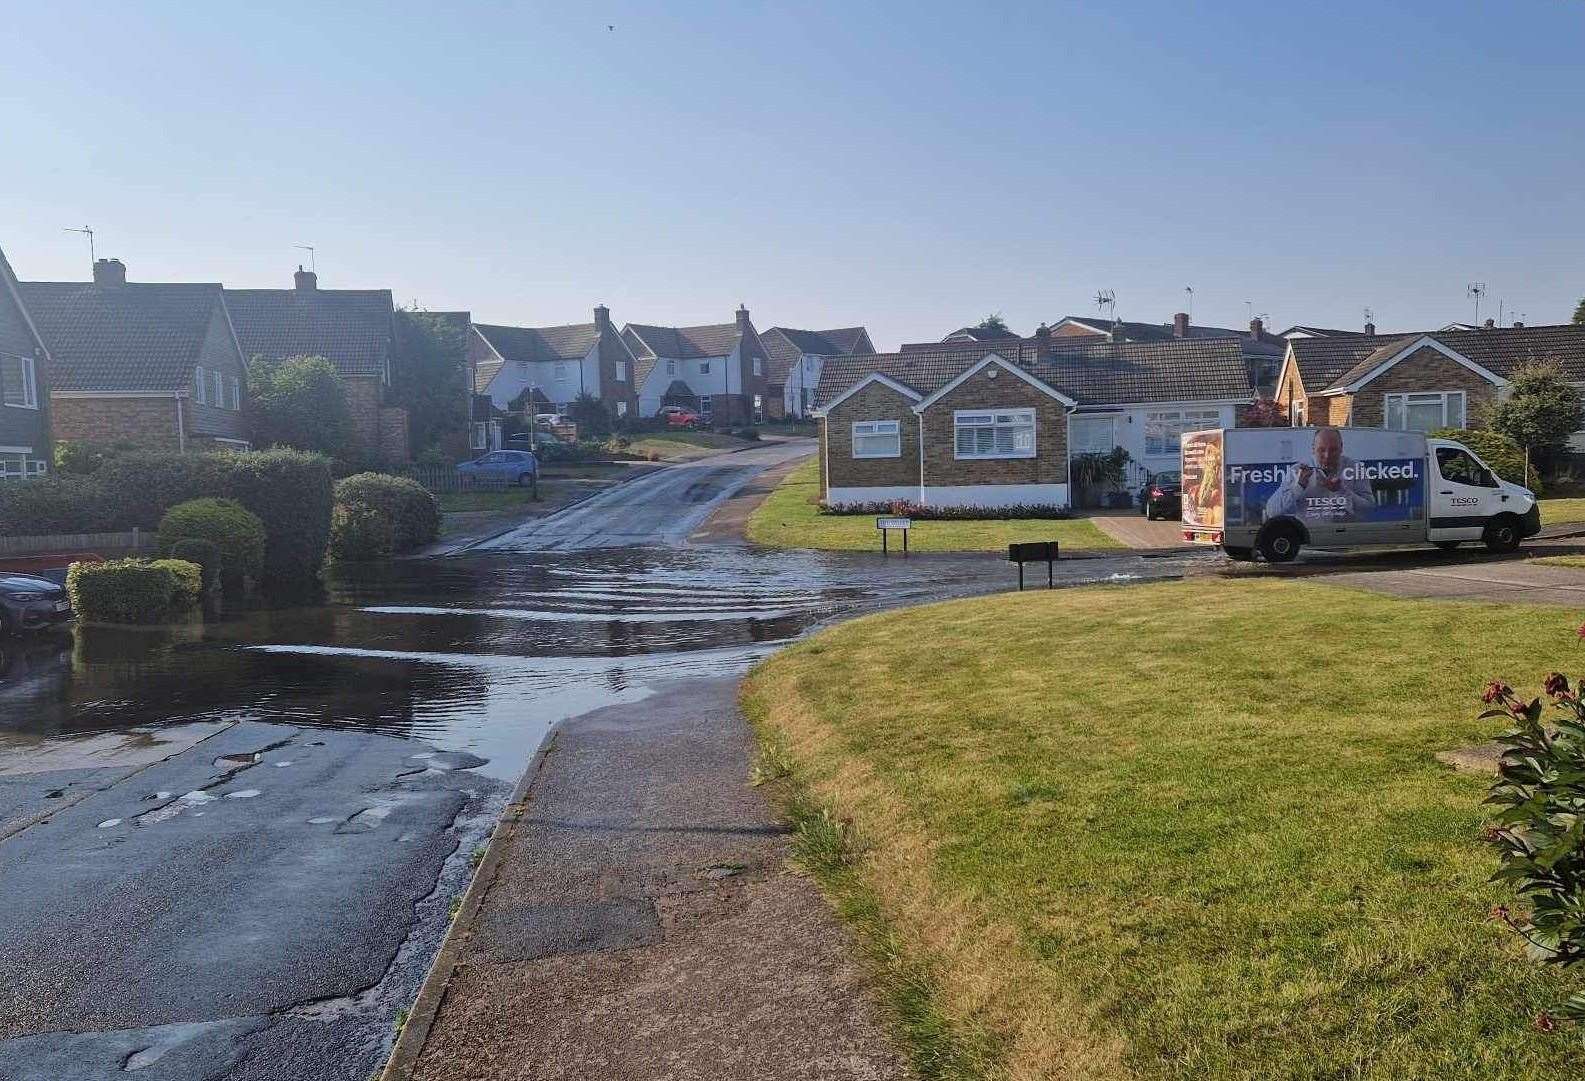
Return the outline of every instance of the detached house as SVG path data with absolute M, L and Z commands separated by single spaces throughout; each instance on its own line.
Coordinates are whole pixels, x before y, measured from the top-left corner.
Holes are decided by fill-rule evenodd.
M 1571 381 L 1585 386 L 1585 325 L 1527 326 L 1517 325 L 1389 335 L 1368 334 L 1294 338 L 1289 340 L 1275 399 L 1292 423 L 1370 426 L 1426 431 L 1441 427 L 1469 427 L 1478 423 L 1480 408 L 1502 398 L 1514 369 L 1531 362 L 1555 363 Z
M 944 343 L 933 349 L 918 347 L 895 353 L 836 358 L 824 364 L 815 413 L 821 420 L 822 498 L 832 503 L 866 503 L 905 499 L 931 505 L 997 507 L 1021 504 L 1075 505 L 1072 459 L 1084 454 L 1106 455 L 1121 447 L 1131 459 L 1125 489 L 1152 472 L 1177 468 L 1182 431 L 1236 424 L 1238 410 L 1254 399 L 1243 354 L 1236 340 L 1217 339 L 1147 342 L 1061 341 L 1044 328 L 1032 338 L 990 343 Z
M 125 443 L 148 449 L 180 451 L 202 446 L 248 447 L 242 411 L 246 393 L 246 365 L 219 284 L 164 284 L 127 282 L 125 265 L 118 259 L 100 259 L 93 266 L 93 282 L 21 282 L 20 295 L 49 351 L 51 421 L 54 439 L 106 444 Z
M 0 250 L 0 480 L 16 480 L 46 475 L 52 456 L 49 391 L 49 356 L 46 344 L 23 303 L 20 287 L 4 254 Z
M 733 323 L 680 327 L 627 324 L 622 334 L 636 361 L 639 415 L 652 417 L 665 405 L 678 405 L 696 410 L 707 422 L 730 425 L 754 423 L 765 418 L 768 391 L 768 356 L 746 308 L 740 306 Z
M 469 341 L 469 360 L 475 394 L 488 397 L 495 410 L 508 411 L 517 400 L 532 404 L 528 411 L 565 413 L 579 396 L 587 393 L 602 402 L 614 419 L 638 414 L 636 361 L 622 335 L 614 328 L 608 307 L 596 305 L 591 323 L 546 327 L 522 327 L 473 323 Z
M 817 331 L 775 327 L 759 335 L 768 359 L 767 380 L 768 398 L 771 416 L 805 417 L 813 406 L 815 392 L 825 360 L 832 357 L 874 353 L 875 349 L 864 326 Z
M 225 296 L 244 355 L 279 361 L 299 356 L 320 356 L 334 363 L 345 386 L 355 439 L 364 453 L 399 463 L 410 457 L 407 411 L 391 402 L 392 370 L 395 359 L 395 311 L 390 290 L 325 290 L 318 287 L 316 273 L 299 268 L 294 276 L 294 289 L 226 289 Z

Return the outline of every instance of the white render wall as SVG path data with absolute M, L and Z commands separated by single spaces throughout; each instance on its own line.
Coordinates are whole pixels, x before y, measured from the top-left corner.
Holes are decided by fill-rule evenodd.
M 600 398 L 599 347 L 597 342 L 580 361 L 565 361 L 565 380 L 555 380 L 556 363 L 547 361 L 524 363 L 506 360 L 488 388 L 493 405 L 503 410 L 532 384 L 553 403 L 572 403 L 584 390 Z
M 1080 417 L 1113 416 L 1113 445 L 1124 447 L 1133 462 L 1152 472 L 1178 469 L 1180 464 L 1180 454 L 1176 448 L 1166 455 L 1146 455 L 1146 419 L 1148 413 L 1188 410 L 1217 410 L 1220 419 L 1217 423 L 1203 426 L 1234 427 L 1242 403 L 1189 401 L 1129 405 L 1069 414 L 1069 441 L 1070 455 L 1080 453 L 1073 441 L 1074 421 Z
M 735 346 L 733 352 L 727 356 L 691 359 L 659 357 L 639 392 L 639 415 L 645 417 L 653 417 L 663 405 L 663 396 L 673 381 L 680 380 L 687 384 L 692 392 L 699 397 L 744 393 L 741 378 L 739 349 Z M 700 374 L 700 363 L 709 363 L 709 374 Z M 668 361 L 674 362 L 677 370 L 673 373 L 667 373 Z M 730 370 L 730 390 L 727 385 Z
M 825 358 L 809 354 L 803 354 L 797 364 L 789 371 L 784 388 L 784 407 L 786 415 L 790 417 L 800 417 L 805 414 L 801 404 L 801 398 L 806 399 L 813 405 L 814 392 L 817 387 Z M 800 396 L 800 387 L 806 388 L 808 393 Z

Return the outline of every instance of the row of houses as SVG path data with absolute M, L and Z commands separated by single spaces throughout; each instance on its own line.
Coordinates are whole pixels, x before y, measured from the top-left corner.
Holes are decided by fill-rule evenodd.
M 0 383 L 4 389 L 0 421 L 0 477 L 35 476 L 47 472 L 54 439 L 128 445 L 146 449 L 183 451 L 203 447 L 247 447 L 243 414 L 250 360 L 320 355 L 334 362 L 345 386 L 356 442 L 368 455 L 401 461 L 409 456 L 407 412 L 390 401 L 396 313 L 389 290 L 320 290 L 315 273 L 298 269 L 292 289 L 228 289 L 217 283 L 145 283 L 128 281 L 125 265 L 118 259 L 97 259 L 88 282 L 20 281 L 0 251 Z
M 1419 431 L 1477 424 L 1481 407 L 1500 400 L 1516 367 L 1533 362 L 1552 363 L 1585 389 L 1585 325 L 1452 327 L 1435 331 L 1378 335 L 1372 325 L 1357 333 L 1304 326 L 1273 335 L 1255 319 L 1247 332 L 1191 326 L 1181 313 L 1168 325 L 1091 321 L 1068 316 L 1027 336 L 967 327 L 938 342 L 904 345 L 897 352 L 847 355 L 825 361 L 816 394 L 823 499 L 834 504 L 872 504 L 901 500 L 939 506 L 1092 505 L 1106 494 L 1095 485 L 1077 486 L 1076 463 L 1098 456 L 1127 459 L 1124 475 L 1110 486 L 1129 491 L 1152 473 L 1177 470 L 1181 432 L 1202 428 L 1235 426 L 1257 396 L 1272 396 L 1291 423 L 1374 426 Z

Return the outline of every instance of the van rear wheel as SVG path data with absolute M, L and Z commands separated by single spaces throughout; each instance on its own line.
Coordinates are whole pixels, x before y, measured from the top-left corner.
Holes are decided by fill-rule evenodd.
M 1487 550 L 1494 553 L 1508 553 L 1517 549 L 1522 538 L 1520 521 L 1515 515 L 1503 514 L 1493 519 L 1487 526 L 1482 539 Z
M 1258 549 L 1262 557 L 1270 564 L 1291 562 L 1297 555 L 1302 544 L 1302 538 L 1297 528 L 1290 524 L 1280 522 L 1267 528 L 1258 540 Z

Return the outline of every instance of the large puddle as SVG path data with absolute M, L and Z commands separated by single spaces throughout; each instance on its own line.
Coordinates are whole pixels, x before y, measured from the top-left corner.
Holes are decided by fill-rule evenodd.
M 325 604 L 248 612 L 206 623 L 156 629 L 80 628 L 71 635 L 7 642 L 0 663 L 0 754 L 38 754 L 41 746 L 80 742 L 107 761 L 106 733 L 123 732 L 132 746 L 163 726 L 230 720 L 276 721 L 301 726 L 356 728 L 424 740 L 489 759 L 488 773 L 514 778 L 555 722 L 607 705 L 637 701 L 671 679 L 740 674 L 766 653 L 822 621 L 856 610 L 1008 587 L 1011 570 L 991 559 L 888 560 L 713 548 L 629 548 L 571 553 L 504 553 L 396 563 L 332 582 Z M 1103 579 L 1118 571 L 1123 559 L 1062 564 L 1063 578 Z M 1126 560 L 1128 573 L 1167 574 L 1177 569 L 1161 561 Z

